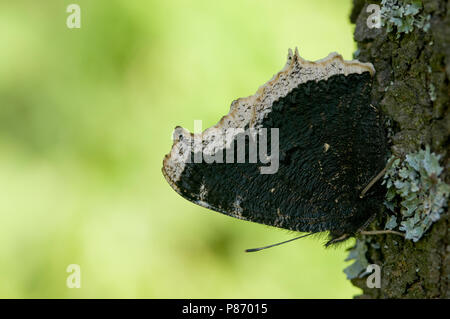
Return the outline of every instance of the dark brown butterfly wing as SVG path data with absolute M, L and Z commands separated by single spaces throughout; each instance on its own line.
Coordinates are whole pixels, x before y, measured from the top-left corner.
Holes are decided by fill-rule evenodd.
M 358 196 L 367 184 L 385 165 L 386 149 L 384 134 L 376 109 L 370 105 L 371 71 L 332 75 L 320 80 L 313 79 L 294 86 L 284 95 L 271 102 L 270 109 L 254 113 L 244 128 L 248 130 L 252 127 L 278 129 L 279 155 L 278 170 L 272 174 L 261 174 L 261 167 L 270 165 L 258 159 L 256 163 L 249 163 L 248 155 L 244 163 L 237 163 L 237 147 L 240 138 L 249 132 L 243 132 L 234 136 L 233 141 L 220 148 L 223 163 L 195 163 L 196 150 L 190 150 L 189 159 L 176 173 L 170 162 L 172 153 L 166 157 L 163 169 L 164 175 L 174 189 L 185 198 L 197 204 L 233 217 L 295 231 L 310 232 L 330 231 L 334 237 L 353 233 L 381 208 L 383 193 L 375 187 L 371 195 L 363 199 Z M 234 163 L 226 163 L 226 156 L 233 148 Z M 247 154 L 251 143 L 251 138 L 245 138 Z M 271 146 L 271 134 L 266 143 Z

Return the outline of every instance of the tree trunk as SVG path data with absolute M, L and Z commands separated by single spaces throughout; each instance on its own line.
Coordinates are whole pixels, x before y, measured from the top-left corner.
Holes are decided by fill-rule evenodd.
M 372 104 L 377 106 L 385 120 L 390 146 L 390 151 L 397 156 L 403 156 L 429 145 L 432 152 L 442 155 L 440 163 L 445 169 L 441 176 L 448 185 L 450 176 L 448 172 L 449 158 L 448 147 L 449 143 L 450 117 L 448 109 L 450 97 L 450 2 L 446 0 L 424 0 L 420 12 L 420 16 L 425 17 L 426 21 L 420 21 L 419 14 L 415 16 L 418 20 L 413 29 L 407 32 L 396 24 L 390 31 L 386 25 L 379 28 L 369 28 L 367 21 L 371 12 L 367 13 L 367 6 L 371 3 L 377 4 L 382 8 L 387 3 L 396 4 L 420 3 L 421 1 L 408 0 L 373 1 L 353 0 L 353 9 L 350 19 L 356 26 L 354 36 L 358 46 L 354 57 L 363 62 L 371 62 L 376 70 L 372 93 Z M 367 278 L 352 279 L 352 283 L 363 290 L 363 294 L 358 298 L 449 298 L 450 257 L 448 208 L 419 241 L 415 242 L 393 235 L 362 236 L 358 238 L 368 243 L 366 255 L 368 263 L 381 266 L 381 288 L 369 288 L 366 283 Z M 387 219 L 383 214 L 371 225 L 370 229 L 383 229 Z

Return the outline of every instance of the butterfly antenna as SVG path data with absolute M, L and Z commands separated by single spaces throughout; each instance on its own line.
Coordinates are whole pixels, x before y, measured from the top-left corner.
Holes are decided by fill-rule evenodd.
M 263 247 L 250 249 L 246 249 L 245 252 L 254 252 L 269 248 L 280 245 L 296 240 L 302 238 L 309 236 L 315 233 L 310 233 L 305 235 L 304 235 L 291 239 L 281 242 L 267 246 Z

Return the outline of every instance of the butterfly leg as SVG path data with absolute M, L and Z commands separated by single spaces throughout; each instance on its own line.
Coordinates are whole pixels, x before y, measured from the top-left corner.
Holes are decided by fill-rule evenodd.
M 325 247 L 328 247 L 330 245 L 345 241 L 346 240 L 352 236 L 349 234 L 343 234 L 337 235 L 333 233 L 330 232 L 331 241 L 330 239 L 325 245 Z
M 362 226 L 358 228 L 356 232 L 359 233 L 365 230 L 375 219 L 377 215 L 376 213 L 375 213 L 370 216 L 370 217 Z
M 377 174 L 368 184 L 363 190 L 360 195 L 361 200 L 366 194 L 371 187 L 380 179 L 384 176 L 386 172 L 392 165 L 396 158 L 394 156 L 386 165 L 386 167 Z
M 376 214 L 373 214 L 356 232 L 362 235 L 374 235 L 389 234 L 393 234 L 405 237 L 405 236 L 403 233 L 391 230 L 381 230 L 365 231 L 366 228 L 375 220 Z

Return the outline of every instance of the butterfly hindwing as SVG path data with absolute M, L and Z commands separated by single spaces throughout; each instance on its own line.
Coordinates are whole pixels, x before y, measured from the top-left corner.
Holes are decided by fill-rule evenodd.
M 288 91 L 273 100 L 268 109 L 254 107 L 244 127 L 245 131 L 237 134 L 227 143 L 212 149 L 215 156 L 222 159 L 213 163 L 195 162 L 203 150 L 193 147 L 183 159 L 190 158 L 181 166 L 170 165 L 169 161 L 173 154 L 165 160 L 163 171 L 171 186 L 185 198 L 197 204 L 233 217 L 296 231 L 311 232 L 330 231 L 336 234 L 353 233 L 378 210 L 382 201 L 381 197 L 375 196 L 359 199 L 360 192 L 375 175 L 384 167 L 386 150 L 383 130 L 376 109 L 370 105 L 370 94 L 372 77 L 370 70 L 346 74 L 334 74 L 321 79 L 312 79 L 292 85 Z M 273 137 L 270 133 L 273 128 L 278 129 L 278 166 L 276 171 L 270 174 L 261 174 L 261 168 L 270 165 L 259 157 L 252 163 L 249 157 L 251 143 L 259 141 L 260 135 L 248 133 L 251 127 L 267 130 L 268 153 L 272 156 L 271 144 Z M 238 144 L 245 140 L 245 163 L 238 163 Z M 220 124 L 230 127 L 238 121 L 233 113 L 233 123 L 227 123 L 225 117 Z M 233 160 L 227 163 L 226 154 L 233 154 Z M 241 108 L 242 118 L 247 115 Z M 175 150 L 181 154 L 182 146 Z

